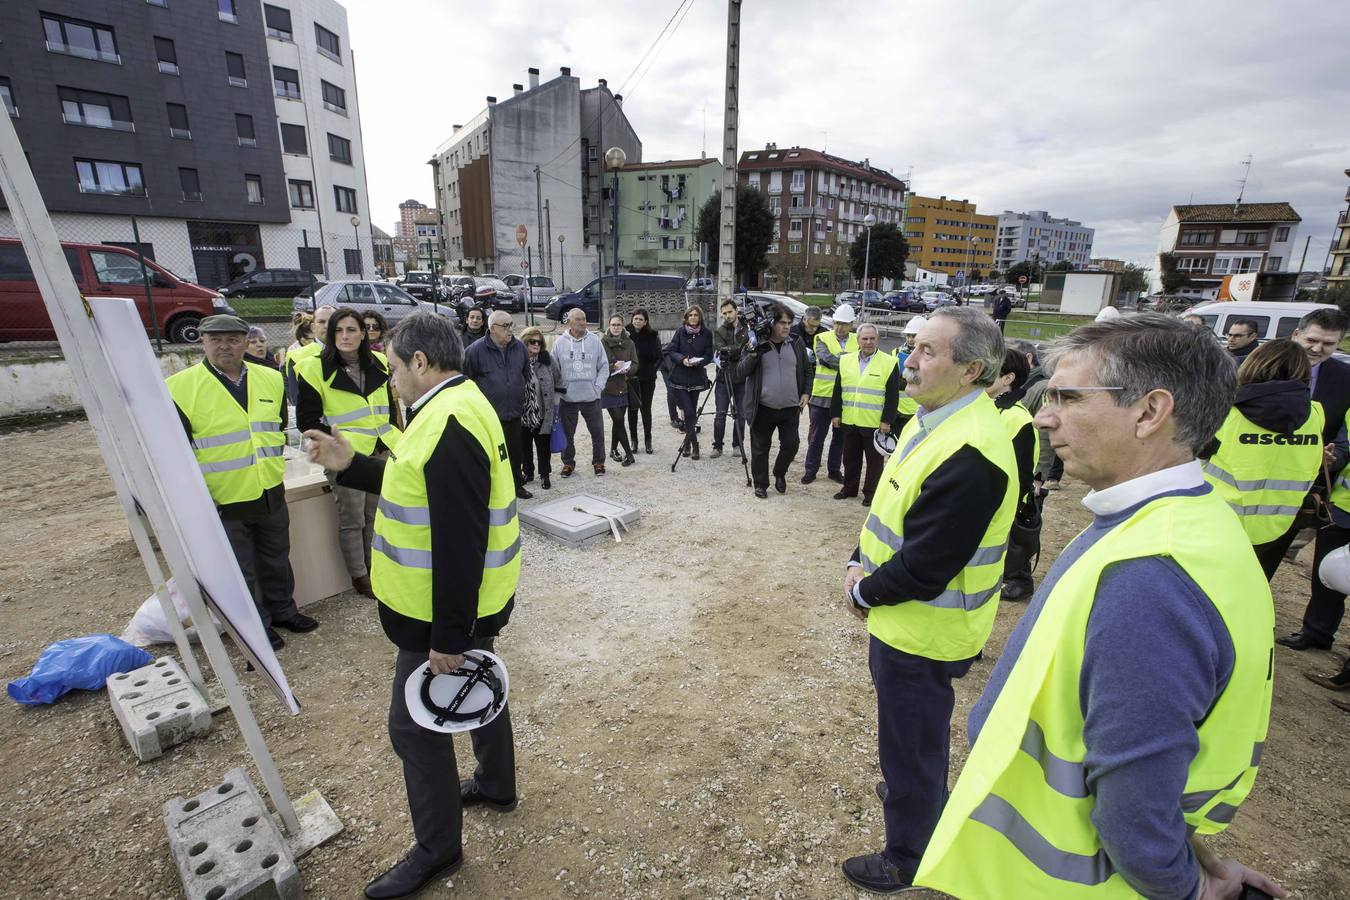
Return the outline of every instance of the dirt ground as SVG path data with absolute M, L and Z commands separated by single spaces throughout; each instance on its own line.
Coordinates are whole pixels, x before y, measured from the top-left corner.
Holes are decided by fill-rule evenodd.
M 428 895 L 555 897 L 855 897 L 837 870 L 846 856 L 881 849 L 883 826 L 876 797 L 875 716 L 863 626 L 838 606 L 839 580 L 864 516 L 857 501 L 833 502 L 834 483 L 799 486 L 799 458 L 786 495 L 754 500 L 734 457 L 670 465 L 676 433 L 658 420 L 656 454 L 598 480 L 587 472 L 555 483 L 553 494 L 591 490 L 642 507 L 642 524 L 621 543 L 573 551 L 526 530 L 518 610 L 497 647 L 510 666 L 521 806 L 510 816 L 471 810 L 465 817 L 466 866 Z M 73 694 L 44 709 L 0 702 L 0 896 L 172 897 L 181 892 L 160 817 L 164 800 L 205 790 L 235 765 L 253 766 L 228 710 L 216 716 L 213 731 L 143 766 L 135 763 L 102 692 Z M 304 711 L 291 718 L 253 674 L 243 678 L 292 797 L 318 787 L 345 824 L 344 833 L 299 862 L 308 896 L 348 898 L 405 851 L 411 840 L 401 773 L 384 729 L 394 655 L 367 600 L 349 593 L 306 608 L 323 623 L 314 634 L 290 636 L 280 656 Z M 0 455 L 13 475 L 0 486 L 0 673 L 7 679 L 25 675 L 44 646 L 62 637 L 122 630 L 149 588 L 87 425 L 79 421 L 0 435 Z M 1303 673 L 1335 669 L 1336 656 L 1279 650 L 1273 723 L 1255 791 L 1218 847 L 1280 878 L 1300 898 L 1350 897 L 1350 789 L 1345 768 L 1350 722 Z M 953 779 L 965 758 L 964 718 L 1024 605 L 1003 603 L 986 656 L 957 687 Z M 1087 519 L 1077 484 L 1050 497 L 1041 571 Z M 1304 605 L 1308 573 L 1306 562 L 1285 565 L 1275 582 L 1278 630 L 1292 631 Z M 459 767 L 467 776 L 473 759 L 462 741 Z

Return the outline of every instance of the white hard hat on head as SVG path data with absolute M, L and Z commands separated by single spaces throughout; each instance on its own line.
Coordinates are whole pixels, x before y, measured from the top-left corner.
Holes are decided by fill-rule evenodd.
M 927 322 L 927 318 L 922 315 L 917 315 L 910 319 L 905 325 L 902 334 L 907 335 L 916 335 L 922 327 Z
M 1327 588 L 1337 592 L 1350 594 L 1350 546 L 1343 546 L 1332 551 L 1325 556 L 1318 569 L 1318 577 Z
M 855 313 L 852 307 L 846 303 L 841 305 L 834 311 L 833 318 L 835 322 L 852 323 L 855 319 Z
M 1101 309 L 1095 317 L 1096 322 L 1110 321 L 1120 318 L 1121 314 L 1119 309 L 1114 306 L 1108 306 Z

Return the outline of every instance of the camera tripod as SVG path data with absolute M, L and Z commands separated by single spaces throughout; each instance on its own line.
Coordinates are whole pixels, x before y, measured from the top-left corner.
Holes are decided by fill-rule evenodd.
M 734 445 L 736 433 L 736 421 L 740 414 L 740 406 L 737 402 L 731 375 L 730 368 L 718 365 L 716 378 L 695 413 L 695 423 L 701 418 L 709 398 L 715 393 L 717 384 L 725 385 L 729 398 L 728 415 L 731 419 L 732 440 Z M 752 484 L 748 466 L 748 450 L 745 445 L 749 430 L 748 422 L 742 433 L 740 450 L 747 487 Z M 687 434 L 677 450 L 670 471 L 675 471 L 689 441 Z M 697 424 L 694 431 L 697 433 Z

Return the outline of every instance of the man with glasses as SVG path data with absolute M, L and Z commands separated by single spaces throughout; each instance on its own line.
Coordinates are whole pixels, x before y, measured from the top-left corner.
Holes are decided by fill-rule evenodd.
M 1234 319 L 1229 321 L 1226 337 L 1228 350 L 1239 366 L 1254 349 L 1258 346 L 1259 326 L 1256 321 L 1249 319 Z
M 521 418 L 524 412 L 532 374 L 528 351 L 522 343 L 512 335 L 513 319 L 509 313 L 499 310 L 489 314 L 487 334 L 471 344 L 464 350 L 464 374 L 476 383 L 498 414 L 504 433 L 511 469 L 515 480 L 516 496 L 521 499 L 531 499 L 534 495 L 524 487 L 521 465 L 522 453 Z

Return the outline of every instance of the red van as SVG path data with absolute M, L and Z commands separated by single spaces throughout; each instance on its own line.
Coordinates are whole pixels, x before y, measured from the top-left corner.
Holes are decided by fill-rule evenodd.
M 49 341 L 57 338 L 20 241 L 15 238 L 0 238 L 0 341 Z M 117 246 L 62 242 L 62 247 L 78 287 L 88 297 L 129 297 L 137 303 L 148 335 L 154 332 L 139 260 L 133 251 Z M 151 295 L 161 334 L 165 340 L 175 343 L 191 343 L 199 340 L 198 325 L 205 316 L 233 312 L 219 293 L 182 280 L 147 258 L 146 265 L 151 277 Z

